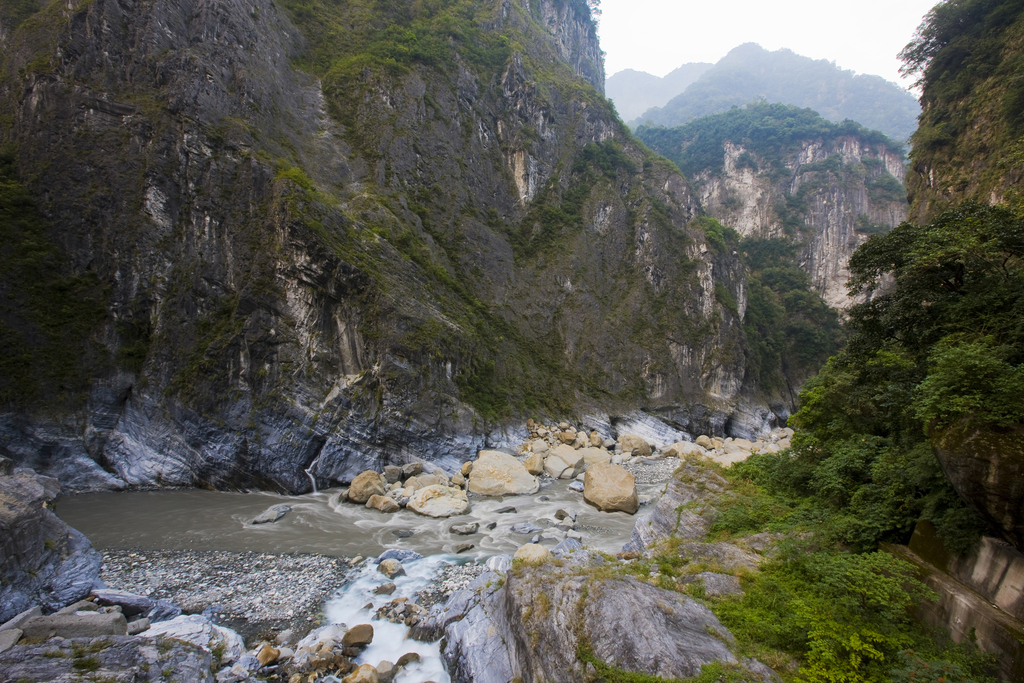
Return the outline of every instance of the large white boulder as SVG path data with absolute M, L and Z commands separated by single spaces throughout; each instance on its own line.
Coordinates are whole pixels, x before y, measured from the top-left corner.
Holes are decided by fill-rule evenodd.
M 627 455 L 633 453 L 641 457 L 646 457 L 651 455 L 652 451 L 651 445 L 641 437 L 634 434 L 626 434 L 619 437 L 618 442 L 622 448 L 622 454 Z
M 584 480 L 584 500 L 588 503 L 605 512 L 623 511 L 633 514 L 639 509 L 639 501 L 636 490 L 635 479 L 626 469 L 618 465 L 608 464 L 594 464 L 587 469 Z
M 485 450 L 480 452 L 470 473 L 468 490 L 479 495 L 496 496 L 531 494 L 538 492 L 539 484 L 537 480 L 518 459 L 510 455 L 496 451 Z
M 438 485 L 432 485 L 417 490 L 409 500 L 407 508 L 421 515 L 438 518 L 448 517 L 467 513 L 469 509 L 469 502 L 465 492 L 461 488 Z
M 240 635 L 231 629 L 217 625 L 203 615 L 181 615 L 171 620 L 155 623 L 142 636 L 146 638 L 152 638 L 160 635 L 189 642 L 212 652 L 216 649 L 222 649 L 221 664 L 231 664 L 245 653 L 244 643 Z
M 584 461 L 587 466 L 595 464 L 610 462 L 612 454 L 603 448 L 597 447 L 586 447 L 577 452 L 581 454 Z

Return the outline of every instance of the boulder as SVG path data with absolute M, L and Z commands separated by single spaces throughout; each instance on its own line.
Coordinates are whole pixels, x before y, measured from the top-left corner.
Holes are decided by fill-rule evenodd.
M 381 585 L 377 587 L 374 591 L 375 594 L 380 595 L 392 595 L 397 588 L 396 584 L 392 582 L 388 582 Z
M 156 605 L 156 600 L 124 591 L 109 589 L 92 589 L 91 594 L 95 599 L 97 606 L 120 606 L 123 614 L 127 617 L 131 617 L 142 614 L 148 614 Z
M 479 495 L 496 496 L 531 494 L 538 492 L 539 484 L 537 480 L 518 459 L 510 455 L 496 451 L 480 451 L 470 474 L 468 490 Z
M 545 547 L 539 544 L 529 543 L 519 548 L 513 556 L 513 560 L 520 560 L 532 564 L 542 562 L 550 556 L 550 551 Z
M 374 494 L 367 500 L 366 505 L 367 508 L 375 509 L 381 512 L 388 513 L 392 513 L 401 509 L 399 503 L 389 496 Z
M 643 457 L 651 456 L 652 450 L 651 445 L 641 437 L 634 434 L 626 434 L 619 437 L 618 442 L 622 449 L 622 454 L 634 454 Z
M 356 476 L 349 487 L 348 496 L 349 501 L 359 504 L 364 504 L 374 495 L 378 495 L 383 496 L 385 493 L 384 482 L 379 474 L 372 470 L 367 470 Z
M 480 524 L 475 522 L 474 523 L 470 523 L 458 525 L 453 525 L 449 527 L 449 532 L 459 535 L 469 535 L 477 533 Z
M 383 470 L 383 475 L 386 482 L 392 484 L 399 482 L 402 477 L 402 468 L 394 465 L 386 465 Z
M 406 549 L 388 549 L 379 555 L 376 560 L 378 564 L 387 559 L 395 559 L 401 562 L 408 562 L 422 558 L 423 556 L 419 553 L 415 551 Z
M 0 654 L 0 681 L 47 682 L 97 681 L 125 683 L 155 683 L 169 681 L 179 681 L 191 683 L 214 683 L 211 653 L 189 643 L 163 637 L 153 640 L 128 636 L 107 636 L 97 640 L 55 640 L 33 645 L 22 645 Z
M 582 456 L 584 462 L 587 466 L 600 463 L 609 463 L 613 454 L 602 448 L 593 446 L 581 449 L 578 453 Z
M 127 635 L 137 635 L 147 630 L 151 627 L 151 621 L 147 618 L 142 618 L 127 623 Z
M 421 658 L 419 654 L 415 652 L 409 652 L 401 656 L 395 664 L 396 668 L 402 668 L 408 665 L 420 662 Z
M 555 434 L 556 438 L 564 445 L 570 445 L 574 443 L 577 439 L 577 435 L 575 431 L 562 431 Z
M 460 473 L 465 477 L 469 477 L 471 473 L 474 464 L 473 461 L 466 461 L 461 465 Z
M 0 622 L 5 622 L 37 604 L 47 611 L 54 611 L 86 596 L 98 579 L 102 557 L 82 534 L 71 528 L 55 515 L 47 505 L 55 501 L 60 491 L 60 484 L 54 479 L 38 475 L 29 470 L 19 469 L 14 475 L 0 477 Z
M 216 650 L 223 653 L 221 657 L 221 664 L 230 664 L 242 656 L 245 652 L 243 640 L 235 631 L 215 624 L 203 615 L 183 615 L 170 620 L 154 624 L 145 633 L 144 637 L 151 638 L 162 636 L 188 642 L 203 648 L 209 652 Z
M 259 524 L 274 523 L 290 512 L 292 508 L 288 505 L 284 504 L 280 504 L 271 507 L 253 519 L 250 524 L 258 525 Z
M 367 664 L 362 664 L 354 671 L 342 679 L 342 683 L 382 683 L 377 669 L 373 665 Z
M 608 464 L 594 464 L 586 472 L 584 483 L 584 500 L 588 503 L 605 512 L 622 511 L 632 514 L 639 509 L 639 501 L 636 491 L 635 478 L 621 466 Z
M 533 453 L 542 454 L 549 452 L 549 446 L 544 439 L 536 439 L 531 442 L 531 450 Z
M 5 652 L 17 644 L 23 635 L 23 631 L 19 629 L 9 629 L 5 630 L 0 630 L 0 653 Z
M 406 480 L 405 487 L 416 490 L 435 485 L 447 486 L 451 483 L 448 478 L 441 469 L 437 469 L 432 472 L 417 475 Z
M 667 447 L 663 451 L 664 455 L 668 457 L 677 457 L 682 458 L 688 456 L 707 456 L 705 448 L 693 442 L 679 441 Z
M 707 450 L 712 450 L 716 447 L 710 436 L 704 435 L 700 435 L 695 439 L 695 443 L 703 448 Z
M 597 448 L 602 448 L 604 445 L 604 439 L 598 435 L 596 431 L 592 431 L 589 437 L 589 446 Z
M 391 683 L 397 671 L 397 667 L 391 662 L 386 660 L 382 660 L 375 667 L 380 677 L 380 683 Z
M 527 471 L 532 475 L 536 476 L 544 472 L 544 456 L 536 451 L 526 458 L 523 464 Z
M 407 507 L 417 513 L 426 516 L 438 518 L 464 514 L 469 511 L 469 503 L 466 493 L 462 489 L 437 485 L 433 485 L 417 490 L 409 500 Z
M 419 475 L 423 470 L 423 466 L 422 462 L 411 462 L 402 466 L 402 478 L 405 479 Z
M 704 572 L 697 574 L 684 577 L 683 583 L 700 583 L 703 587 L 705 597 L 720 597 L 725 596 L 738 595 L 742 593 L 739 579 L 735 576 L 725 574 L 709 572 Z
M 354 626 L 345 632 L 341 642 L 344 647 L 364 647 L 372 643 L 374 635 L 374 630 L 372 625 L 368 624 L 363 624 Z
M 461 487 L 465 485 L 466 480 L 464 476 L 460 473 L 456 473 L 452 476 L 451 481 L 452 485 L 457 487 Z
M 390 558 L 382 561 L 377 565 L 378 571 L 383 574 L 389 579 L 393 579 L 398 576 L 402 576 L 406 574 L 405 570 L 400 561 Z

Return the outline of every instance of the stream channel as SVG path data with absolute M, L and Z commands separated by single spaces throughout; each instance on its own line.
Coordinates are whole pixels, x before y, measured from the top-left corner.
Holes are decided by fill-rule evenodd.
M 553 525 L 558 509 L 577 512 L 576 527 L 588 549 L 615 554 L 628 541 L 637 517 L 648 508 L 645 504 L 636 515 L 601 512 L 585 503 L 582 494 L 568 488 L 569 482 L 544 478 L 537 494 L 499 498 L 471 496 L 469 514 L 443 519 L 426 518 L 406 509 L 387 514 L 353 504 L 339 503 L 337 489 L 294 497 L 264 492 L 241 493 L 200 490 L 173 490 L 83 494 L 61 498 L 55 510 L 63 520 L 86 535 L 97 549 L 179 550 L 278 553 L 311 553 L 337 557 L 376 556 L 388 549 L 413 550 L 425 557 L 402 563 L 408 575 L 395 578 L 397 589 L 393 595 L 375 595 L 373 589 L 387 581 L 370 561 L 355 568 L 348 582 L 323 606 L 328 623 L 374 624 L 374 641 L 355 662 L 376 664 L 382 660 L 394 662 L 406 652 L 418 652 L 422 660 L 400 671 L 394 683 L 449 682 L 442 664 L 438 643 L 422 643 L 408 639 L 406 626 L 374 619 L 376 609 L 398 597 L 414 598 L 432 583 L 441 567 L 513 552 L 533 536 L 511 532 L 512 525 L 527 522 L 542 527 Z M 273 505 L 288 504 L 292 510 L 276 523 L 252 525 L 251 520 Z M 640 500 L 657 501 L 665 483 L 637 483 Z M 481 524 L 477 534 L 463 536 L 450 533 L 449 526 L 475 522 Z M 455 556 L 455 546 L 472 542 L 474 549 Z M 544 539 L 541 543 L 552 548 L 557 541 Z M 513 506 L 516 512 L 497 512 Z M 494 530 L 485 527 L 496 522 Z

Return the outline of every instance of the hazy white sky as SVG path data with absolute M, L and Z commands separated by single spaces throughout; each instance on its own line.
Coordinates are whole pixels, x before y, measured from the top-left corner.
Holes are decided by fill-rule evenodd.
M 690 62 L 716 62 L 735 46 L 754 41 L 769 50 L 788 48 L 800 55 L 837 62 L 838 66 L 858 72 L 879 75 L 891 81 L 900 82 L 898 53 L 912 38 L 923 17 L 939 0 L 602 0 L 599 34 L 606 59 L 606 75 L 630 68 L 662 76 L 680 65 Z

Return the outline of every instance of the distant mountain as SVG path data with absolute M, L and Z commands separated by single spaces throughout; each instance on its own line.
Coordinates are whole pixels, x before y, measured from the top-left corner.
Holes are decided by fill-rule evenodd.
M 870 129 L 879 130 L 897 141 L 905 142 L 916 129 L 920 106 L 912 94 L 898 85 L 874 75 L 857 75 L 826 60 L 813 60 L 786 49 L 770 52 L 755 43 L 747 43 L 736 48 L 705 72 L 682 93 L 663 106 L 649 109 L 632 123 L 672 127 L 682 125 L 696 118 L 725 111 L 760 99 L 816 110 L 822 117 L 835 122 L 850 119 Z
M 704 73 L 714 65 L 710 63 L 686 63 L 663 77 L 658 77 L 648 73 L 629 69 L 618 72 L 606 79 L 606 96 L 613 101 L 620 116 L 625 120 L 630 120 L 639 116 L 649 109 L 662 106 L 681 93 Z

